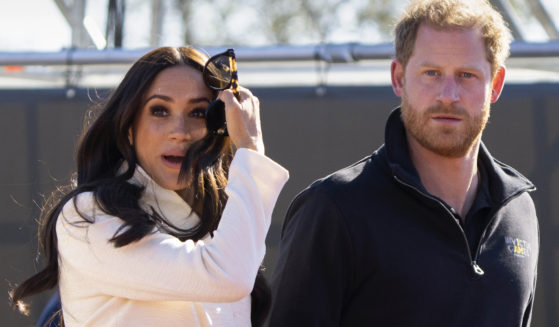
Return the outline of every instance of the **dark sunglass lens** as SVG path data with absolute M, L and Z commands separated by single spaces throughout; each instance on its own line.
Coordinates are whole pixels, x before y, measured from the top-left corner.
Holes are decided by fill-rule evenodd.
M 206 83 L 209 87 L 217 90 L 221 90 L 230 87 L 232 75 L 230 64 L 230 57 L 224 54 L 211 58 L 206 67 L 204 74 L 204 79 Z
M 225 104 L 221 99 L 217 99 L 210 103 L 210 104 L 206 110 L 206 126 L 209 131 L 214 134 L 227 136 L 228 135 L 226 127 Z

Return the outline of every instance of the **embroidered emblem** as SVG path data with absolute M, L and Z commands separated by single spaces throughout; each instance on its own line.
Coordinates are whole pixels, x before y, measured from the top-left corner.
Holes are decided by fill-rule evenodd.
M 509 237 L 505 237 L 505 243 L 506 241 L 507 248 L 510 252 L 516 256 L 521 257 L 529 257 L 531 252 L 531 248 L 530 243 L 524 240 L 517 238 Z

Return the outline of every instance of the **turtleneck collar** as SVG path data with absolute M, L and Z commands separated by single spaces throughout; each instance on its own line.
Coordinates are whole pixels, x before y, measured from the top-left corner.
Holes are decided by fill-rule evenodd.
M 178 195 L 175 191 L 163 188 L 153 180 L 143 168 L 137 165 L 133 176 L 129 181 L 133 184 L 141 186 L 145 188 L 142 196 L 140 200 L 140 206 L 147 212 L 151 212 L 152 208 L 168 222 L 171 229 L 174 226 L 181 229 L 189 229 L 197 226 L 200 222 L 199 216 L 194 212 L 189 204 Z

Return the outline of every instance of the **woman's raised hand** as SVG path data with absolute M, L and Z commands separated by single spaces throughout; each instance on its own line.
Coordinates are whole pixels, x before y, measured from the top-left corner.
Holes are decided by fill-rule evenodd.
M 239 86 L 239 101 L 234 95 L 231 89 L 221 91 L 218 97 L 225 103 L 225 109 L 227 125 L 227 129 L 232 141 L 236 148 L 247 148 L 265 154 L 264 145 L 262 135 L 260 116 L 260 104 L 258 98 L 255 96 L 246 88 Z

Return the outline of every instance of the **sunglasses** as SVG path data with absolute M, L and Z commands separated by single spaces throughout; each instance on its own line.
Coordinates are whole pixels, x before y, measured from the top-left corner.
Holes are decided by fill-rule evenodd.
M 235 53 L 233 49 L 228 49 L 227 51 L 213 56 L 209 59 L 205 65 L 202 73 L 204 82 L 210 89 L 219 91 L 231 88 L 236 98 L 239 99 L 239 91 L 237 69 Z M 226 125 L 225 108 L 224 102 L 219 99 L 212 101 L 206 110 L 206 126 L 209 132 L 218 135 L 228 136 Z

